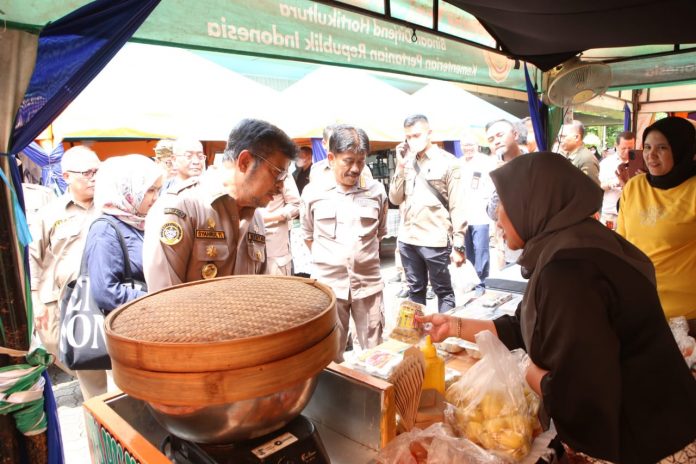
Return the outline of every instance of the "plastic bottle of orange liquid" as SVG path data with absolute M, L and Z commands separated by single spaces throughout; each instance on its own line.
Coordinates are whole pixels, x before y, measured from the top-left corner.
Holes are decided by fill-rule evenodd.
M 436 348 L 432 343 L 431 336 L 427 334 L 425 342 L 421 349 L 425 359 L 425 372 L 422 390 L 433 389 L 444 395 L 445 391 L 445 362 L 443 358 L 438 356 Z

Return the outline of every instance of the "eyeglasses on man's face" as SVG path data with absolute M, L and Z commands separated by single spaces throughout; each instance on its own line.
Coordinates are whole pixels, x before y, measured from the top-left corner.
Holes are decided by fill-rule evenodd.
M 202 152 L 198 151 L 187 151 L 182 154 L 179 154 L 175 156 L 182 157 L 183 157 L 190 161 L 194 159 L 196 159 L 200 161 L 202 161 L 206 159 L 206 155 Z
M 85 178 L 90 179 L 94 177 L 98 171 L 98 169 L 89 169 L 91 170 L 82 171 L 78 171 L 70 170 L 66 171 L 75 174 L 79 174 L 83 176 Z
M 275 179 L 277 182 L 284 181 L 288 175 L 288 171 L 280 168 L 275 165 L 262 156 L 256 155 L 254 155 L 261 159 L 269 165 L 275 170 L 278 172 Z

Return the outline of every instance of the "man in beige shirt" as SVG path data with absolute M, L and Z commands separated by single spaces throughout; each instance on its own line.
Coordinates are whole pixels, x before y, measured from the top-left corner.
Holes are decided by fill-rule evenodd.
M 330 183 L 333 179 L 333 172 L 327 157 L 323 159 L 312 164 L 309 176 L 309 182 L 311 182 L 328 178 Z M 329 142 L 330 138 L 338 124 L 333 124 L 325 127 L 323 131 L 322 145 L 327 154 L 329 150 Z M 361 172 L 362 176 L 369 180 L 374 179 L 369 167 L 365 164 Z
M 429 279 L 438 298 L 438 310 L 443 313 L 456 305 L 448 266 L 451 260 L 457 267 L 465 263 L 464 240 L 467 224 L 465 216 L 465 198 L 460 179 L 460 166 L 455 157 L 431 143 L 431 132 L 427 118 L 423 115 L 412 115 L 404 121 L 406 141 L 396 147 L 396 169 L 390 185 L 389 200 L 396 205 L 404 204 L 398 233 L 399 249 L 409 288 L 409 299 L 425 305 L 427 284 Z
M 190 178 L 195 178 L 202 175 L 205 171 L 206 165 L 206 157 L 201 142 L 195 139 L 188 137 L 180 137 L 172 143 L 173 158 L 171 158 L 172 162 L 172 169 L 168 173 L 168 179 L 164 186 L 164 190 L 175 189 L 187 182 Z
M 334 176 L 333 182 L 311 182 L 302 193 L 301 216 L 302 229 L 307 245 L 311 250 L 314 263 L 312 277 L 332 288 L 336 295 L 341 337 L 340 346 L 345 347 L 351 313 L 356 327 L 356 334 L 362 348 L 371 348 L 381 343 L 383 326 L 383 282 L 380 271 L 379 242 L 387 233 L 386 221 L 388 205 L 385 190 L 379 181 L 365 179 L 361 174 L 369 149 L 369 139 L 362 129 L 346 125 L 338 125 L 331 137 L 329 144 L 328 161 Z M 341 362 L 344 356 L 340 352 L 336 362 Z
M 266 241 L 261 215 L 257 208 L 265 206 L 281 191 L 290 161 L 296 156 L 296 145 L 282 130 L 264 121 L 245 119 L 231 131 L 221 167 L 198 179 L 191 179 L 161 197 L 161 201 L 147 216 L 143 249 L 145 278 L 150 292 L 181 283 L 221 276 L 245 274 L 260 274 L 266 271 Z
M 597 159 L 584 145 L 583 139 L 585 134 L 584 126 L 581 121 L 574 120 L 569 124 L 564 124 L 559 135 L 560 150 L 571 162 L 585 174 L 591 178 L 598 186 L 600 185 L 599 176 L 599 163 Z M 597 209 L 601 208 L 600 204 Z
M 90 225 L 97 215 L 93 206 L 95 176 L 100 164 L 98 157 L 92 150 L 83 146 L 76 146 L 66 151 L 63 155 L 61 163 L 62 175 L 68 186 L 67 192 L 38 210 L 31 224 L 32 242 L 29 247 L 29 258 L 34 319 L 37 334 L 48 351 L 55 356 L 57 365 L 67 372 L 72 373 L 58 361 L 58 351 L 60 320 L 60 312 L 58 301 L 62 288 L 79 273 L 80 264 L 86 238 Z
M 290 251 L 290 230 L 289 226 L 292 220 L 299 215 L 300 197 L 293 176 L 287 176 L 284 182 L 282 193 L 276 195 L 268 205 L 260 210 L 266 230 L 266 242 L 268 266 L 268 273 L 274 275 L 284 275 L 288 276 L 292 274 L 292 255 Z

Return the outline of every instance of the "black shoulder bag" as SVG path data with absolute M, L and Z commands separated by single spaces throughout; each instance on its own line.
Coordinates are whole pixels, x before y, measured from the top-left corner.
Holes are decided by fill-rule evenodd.
M 91 290 L 85 251 L 83 254 L 80 267 L 80 272 L 77 278 L 67 284 L 59 300 L 61 319 L 59 353 L 60 361 L 73 370 L 104 370 L 111 369 L 111 361 L 106 348 L 104 329 L 104 313 L 95 302 Z M 124 268 L 125 282 L 135 289 L 136 283 L 132 277 L 129 256 L 125 241 L 114 220 L 107 216 L 102 216 L 94 221 L 92 225 L 99 221 L 108 222 L 115 229 L 124 257 Z

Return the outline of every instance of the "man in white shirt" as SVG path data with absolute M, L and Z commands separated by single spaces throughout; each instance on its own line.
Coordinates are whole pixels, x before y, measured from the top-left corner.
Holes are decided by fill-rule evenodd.
M 617 135 L 616 145 L 614 153 L 609 155 L 600 162 L 599 169 L 599 175 L 600 185 L 604 192 L 601 214 L 601 222 L 611 228 L 615 230 L 618 213 L 617 210 L 617 203 L 621 195 L 623 185 L 623 181 L 617 174 L 617 170 L 621 164 L 629 162 L 629 152 L 635 148 L 635 135 L 631 132 L 622 132 Z
M 463 155 L 460 159 L 461 165 L 461 180 L 467 201 L 465 203 L 468 226 L 465 235 L 465 243 L 466 255 L 473 265 L 480 280 L 475 290 L 477 294 L 483 294 L 485 290 L 485 279 L 489 276 L 490 258 L 489 244 L 490 240 L 490 221 L 486 211 L 486 207 L 494 190 L 494 186 L 488 173 L 496 167 L 495 160 L 479 151 L 477 141 L 472 134 L 466 133 L 461 136 L 460 144 Z

